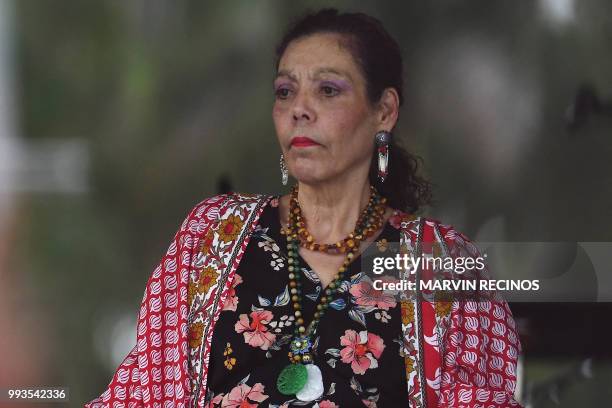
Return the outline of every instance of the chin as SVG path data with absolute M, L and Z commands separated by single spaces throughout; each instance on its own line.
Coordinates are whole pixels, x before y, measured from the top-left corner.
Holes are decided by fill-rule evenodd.
M 316 184 L 326 180 L 326 178 L 324 177 L 319 177 L 315 174 L 311 173 L 302 173 L 300 172 L 293 175 L 293 177 L 298 181 L 305 184 Z
M 296 179 L 304 183 L 314 183 L 323 181 L 329 176 L 325 173 L 329 173 L 324 170 L 324 167 L 319 160 L 314 160 L 307 158 L 298 158 L 293 161 L 293 163 L 288 163 L 290 174 Z
M 294 169 L 296 170 L 290 172 L 290 174 L 297 180 L 302 183 L 309 184 L 314 184 L 325 181 L 330 178 L 323 172 L 321 172 L 321 169 L 308 166 L 309 167 L 305 166 Z

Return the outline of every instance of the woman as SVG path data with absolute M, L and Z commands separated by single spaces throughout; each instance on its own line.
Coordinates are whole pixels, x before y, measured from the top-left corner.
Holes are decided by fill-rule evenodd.
M 479 256 L 467 238 L 448 225 L 413 215 L 430 197 L 428 183 L 416 175 L 416 161 L 394 141 L 393 133 L 402 99 L 402 64 L 399 47 L 376 19 L 359 13 L 344 14 L 330 8 L 301 18 L 286 34 L 277 50 L 273 119 L 281 150 L 281 175 L 285 184 L 290 173 L 297 181 L 290 194 L 279 197 L 232 194 L 213 197 L 197 205 L 183 223 L 169 249 L 148 282 L 139 317 L 137 344 L 116 372 L 106 392 L 85 406 L 163 407 L 294 407 L 424 407 L 518 406 L 513 399 L 516 361 L 520 345 L 509 308 L 504 301 L 437 301 L 428 296 L 418 299 L 404 292 L 398 297 L 373 289 L 373 276 L 360 269 L 359 256 L 366 247 L 384 253 L 392 242 L 399 242 L 404 252 L 457 256 Z

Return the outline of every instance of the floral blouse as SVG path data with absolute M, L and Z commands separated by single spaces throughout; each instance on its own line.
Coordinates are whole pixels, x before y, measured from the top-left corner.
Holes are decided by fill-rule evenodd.
M 314 341 L 314 362 L 321 369 L 324 385 L 324 393 L 317 401 L 303 402 L 292 396 L 283 395 L 277 390 L 276 381 L 280 371 L 290 362 L 287 355 L 294 328 L 294 316 L 288 288 L 287 256 L 284 237 L 280 233 L 278 199 L 274 199 L 265 209 L 247 247 L 232 284 L 232 288 L 215 327 L 211 348 L 206 407 L 317 407 L 324 408 L 343 407 L 396 407 L 398 401 L 407 401 L 406 374 L 402 350 L 401 311 L 394 298 L 374 289 L 370 277 L 361 271 L 359 259 L 353 260 L 345 274 L 345 280 L 331 302 L 327 312 L 321 320 Z M 300 258 L 302 264 L 303 313 L 306 326 L 310 323 L 323 288 L 317 274 Z M 385 251 L 389 242 L 399 242 L 399 230 L 388 222 L 374 244 L 381 252 Z

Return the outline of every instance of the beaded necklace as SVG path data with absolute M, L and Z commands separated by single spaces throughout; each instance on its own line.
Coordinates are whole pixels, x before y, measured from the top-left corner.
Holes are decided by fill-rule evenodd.
M 281 229 L 281 233 L 286 235 L 287 244 L 289 285 L 295 318 L 295 328 L 288 355 L 290 364 L 283 368 L 277 379 L 277 387 L 280 393 L 287 395 L 295 394 L 297 399 L 304 401 L 313 401 L 320 397 L 324 392 L 321 370 L 314 362 L 311 352 L 313 341 L 319 322 L 340 285 L 344 274 L 359 248 L 359 243 L 374 233 L 382 226 L 385 210 L 386 199 L 380 196 L 374 187 L 370 187 L 370 196 L 368 204 L 362 213 L 353 232 L 344 239 L 335 244 L 317 244 L 307 230 L 305 220 L 302 215 L 297 197 L 298 189 L 295 185 L 290 193 L 289 224 L 287 229 Z M 311 322 L 306 329 L 302 313 L 301 272 L 298 255 L 299 245 L 314 250 L 335 253 L 347 253 L 342 265 L 322 295 Z

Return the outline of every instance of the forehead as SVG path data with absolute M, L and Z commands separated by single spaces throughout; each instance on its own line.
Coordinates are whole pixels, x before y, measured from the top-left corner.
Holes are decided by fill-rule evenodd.
M 357 80 L 359 76 L 359 68 L 348 48 L 344 45 L 346 41 L 345 37 L 334 33 L 317 33 L 292 41 L 286 49 L 280 60 L 277 75 L 282 76 L 313 75 L 327 73 L 345 76 L 352 80 Z

